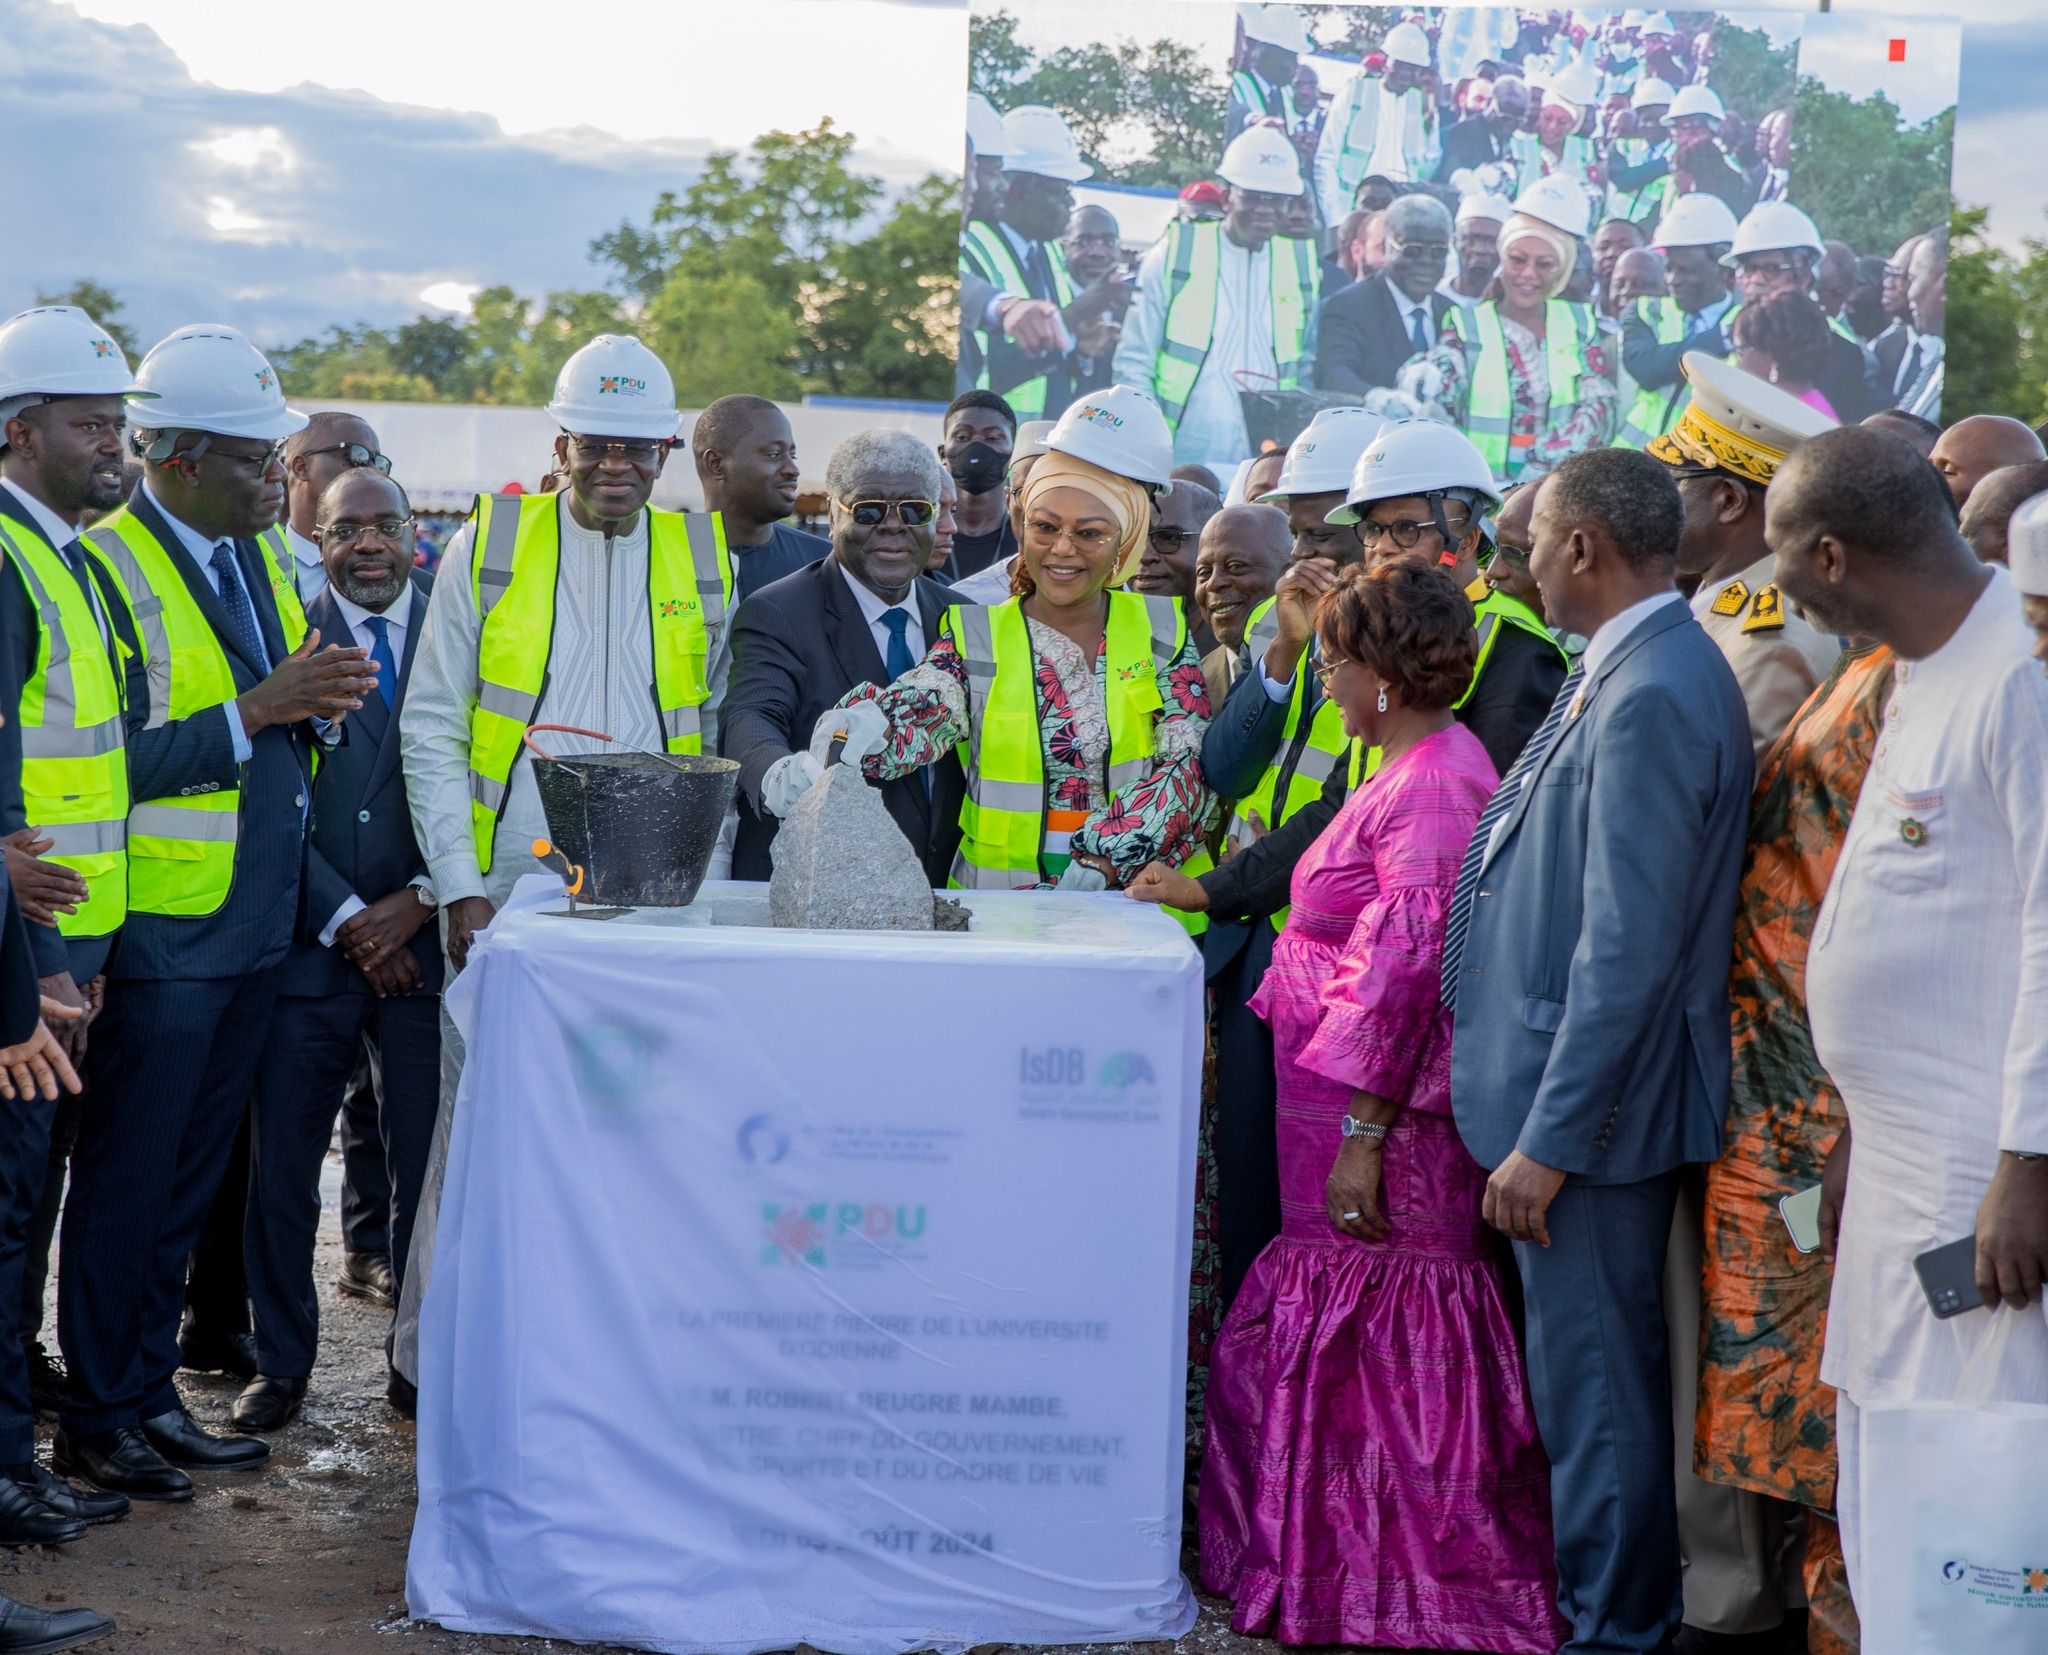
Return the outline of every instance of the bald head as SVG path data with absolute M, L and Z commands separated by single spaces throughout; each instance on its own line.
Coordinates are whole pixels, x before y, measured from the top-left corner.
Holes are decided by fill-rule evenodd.
M 1960 531 L 1980 559 L 1988 563 L 2006 563 L 2009 520 L 2021 504 L 2048 491 L 2048 458 L 1997 469 L 1985 475 L 1973 490 L 1962 513 Z
M 1944 430 L 1928 458 L 1947 483 L 1959 508 L 1966 504 L 1974 488 L 1988 473 L 2002 468 L 2021 465 L 2044 458 L 2043 444 L 2030 427 L 2018 420 L 1998 415 L 1976 415 L 1962 420 Z
M 1941 428 L 1932 421 L 1901 409 L 1885 409 L 1867 416 L 1861 423 L 1866 426 L 1884 430 L 1905 440 L 1924 457 L 1930 455 L 1941 434 Z

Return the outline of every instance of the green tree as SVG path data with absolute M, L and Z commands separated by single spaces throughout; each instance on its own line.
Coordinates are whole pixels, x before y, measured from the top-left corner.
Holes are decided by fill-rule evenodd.
M 1959 209 L 1953 220 L 1948 271 L 1943 419 L 1950 422 L 1977 413 L 2004 413 L 2035 424 L 2048 417 L 2048 242 L 2028 237 L 2018 257 L 1991 243 L 1986 236 L 1987 212 L 1982 208 Z
M 114 291 L 90 279 L 80 279 L 67 290 L 60 292 L 37 292 L 35 300 L 36 305 L 70 305 L 84 310 L 99 324 L 133 362 L 139 355 L 139 343 L 131 328 L 121 321 L 125 307 Z
M 1011 103 L 1010 89 L 1029 69 L 1033 54 L 1016 39 L 1017 18 L 1004 9 L 990 12 L 975 12 L 970 18 L 969 53 L 970 85 L 1001 107 Z
M 1952 208 L 1949 187 L 1954 117 L 1952 108 L 1917 126 L 1903 125 L 1896 106 L 1881 93 L 1860 101 L 1830 90 L 1810 76 L 1801 81 L 1795 112 L 1790 195 L 1812 215 L 1826 237 L 1841 239 L 1863 253 L 1889 254 L 1900 242 L 1944 222 Z
M 1714 22 L 1714 53 L 1708 82 L 1728 109 L 1753 122 L 1772 110 L 1793 106 L 1797 91 L 1797 41 L 1792 41 L 1781 47 L 1774 46 L 1763 30 L 1743 28 L 1722 18 Z
M 958 317 L 958 288 L 955 266 L 959 219 L 956 185 L 944 176 L 930 175 L 899 201 L 875 235 L 845 247 L 835 262 L 835 282 L 818 296 L 817 316 L 810 330 L 816 349 L 816 372 L 835 393 L 944 401 L 950 394 Z
M 805 342 L 793 311 L 753 276 L 741 270 L 704 275 L 678 269 L 648 307 L 642 319 L 645 339 L 670 368 L 681 405 L 699 407 L 737 388 L 779 400 L 796 400 L 803 390 L 796 368 Z

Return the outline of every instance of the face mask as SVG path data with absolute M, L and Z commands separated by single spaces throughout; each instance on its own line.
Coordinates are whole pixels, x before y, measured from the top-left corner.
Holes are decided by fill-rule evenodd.
M 977 441 L 949 453 L 947 462 L 950 473 L 961 490 L 970 495 L 983 495 L 1001 487 L 1007 470 L 1009 457 L 985 443 Z

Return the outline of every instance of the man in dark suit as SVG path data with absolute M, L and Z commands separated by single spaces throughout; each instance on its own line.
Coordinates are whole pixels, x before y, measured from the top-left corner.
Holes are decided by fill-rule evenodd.
M 1438 183 L 1449 183 L 1456 172 L 1512 159 L 1514 138 L 1521 129 L 1529 108 L 1529 91 L 1521 77 L 1505 73 L 1494 80 L 1487 108 L 1457 121 L 1445 135 L 1442 154 L 1434 176 Z
M 759 591 L 737 609 L 733 627 L 733 667 L 720 725 L 720 751 L 741 764 L 734 878 L 765 881 L 773 871 L 770 850 L 780 816 L 803 790 L 808 746 L 819 718 L 858 683 L 887 684 L 917 662 L 936 639 L 951 593 L 922 574 L 933 552 L 933 517 L 941 486 L 940 464 L 931 450 L 902 432 L 868 431 L 847 440 L 833 454 L 826 477 L 831 506 L 833 556 Z M 922 861 L 933 886 L 944 886 L 957 844 L 964 779 L 956 756 L 881 785 L 884 802 Z
M 263 1462 L 267 1443 L 208 1435 L 186 1413 L 175 1384 L 185 1258 L 201 1228 L 249 1094 L 298 908 L 314 719 L 338 721 L 374 692 L 374 668 L 359 648 L 321 650 L 304 627 L 278 522 L 285 497 L 276 441 L 298 427 L 266 360 L 235 330 L 209 325 L 180 330 L 153 350 L 140 372 L 151 427 L 135 434 L 146 475 L 131 504 L 88 533 L 86 542 L 121 598 L 109 615 L 126 653 L 126 728 L 132 801 L 128 827 L 130 910 L 91 1050 L 91 1079 L 63 1222 L 59 1330 L 70 1379 L 53 1456 L 59 1469 L 134 1498 L 189 1499 L 194 1485 L 181 1467 L 238 1468 Z
M 304 1397 L 316 1350 L 319 1310 L 313 1275 L 321 1164 L 358 1057 L 367 1047 L 378 1112 L 378 1133 L 393 1180 L 388 1228 L 394 1282 L 402 1281 L 438 1103 L 439 999 L 443 970 L 430 877 L 413 833 L 399 754 L 398 715 L 428 599 L 427 578 L 414 570 L 411 509 L 399 484 L 375 471 L 356 470 L 337 478 L 323 497 L 314 531 L 328 580 L 307 611 L 308 624 L 325 638 L 359 643 L 379 666 L 378 687 L 351 719 L 348 742 L 325 757 L 314 783 L 310 842 L 297 931 L 279 976 L 279 996 L 256 1077 L 245 1245 L 259 1371 L 234 1405 L 238 1429 L 269 1432 L 289 1422 Z M 411 1385 L 392 1371 L 386 1391 L 401 1413 L 411 1413 Z
M 1342 289 L 1325 300 L 1319 312 L 1316 384 L 1320 389 L 1361 395 L 1375 388 L 1391 387 L 1402 364 L 1437 343 L 1445 316 L 1454 303 L 1436 291 L 1447 269 L 1453 228 L 1450 212 L 1431 195 L 1413 193 L 1399 197 L 1386 211 L 1386 261 L 1379 273 Z
M 1729 1083 L 1727 975 L 1753 765 L 1746 706 L 1732 671 L 1672 585 L 1684 506 L 1665 469 L 1641 452 L 1608 448 L 1573 457 L 1546 480 L 1534 511 L 1532 568 L 1551 623 L 1590 638 L 1546 718 L 1478 821 L 1446 926 L 1442 992 L 1454 1015 L 1452 1105 L 1464 1144 L 1490 1173 L 1484 1216 L 1514 1242 L 1526 1298 L 1528 1372 L 1537 1420 L 1550 1461 L 1560 1609 L 1572 1627 L 1565 1651 L 1662 1651 L 1682 1620 L 1662 1270 L 1683 1167 L 1717 1158 Z

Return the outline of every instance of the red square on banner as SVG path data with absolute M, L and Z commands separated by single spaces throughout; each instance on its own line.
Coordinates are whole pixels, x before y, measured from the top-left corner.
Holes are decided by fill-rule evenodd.
M 1896 63 L 1904 62 L 1906 58 L 1906 41 L 1902 38 L 1892 38 L 1889 42 L 1889 61 Z

